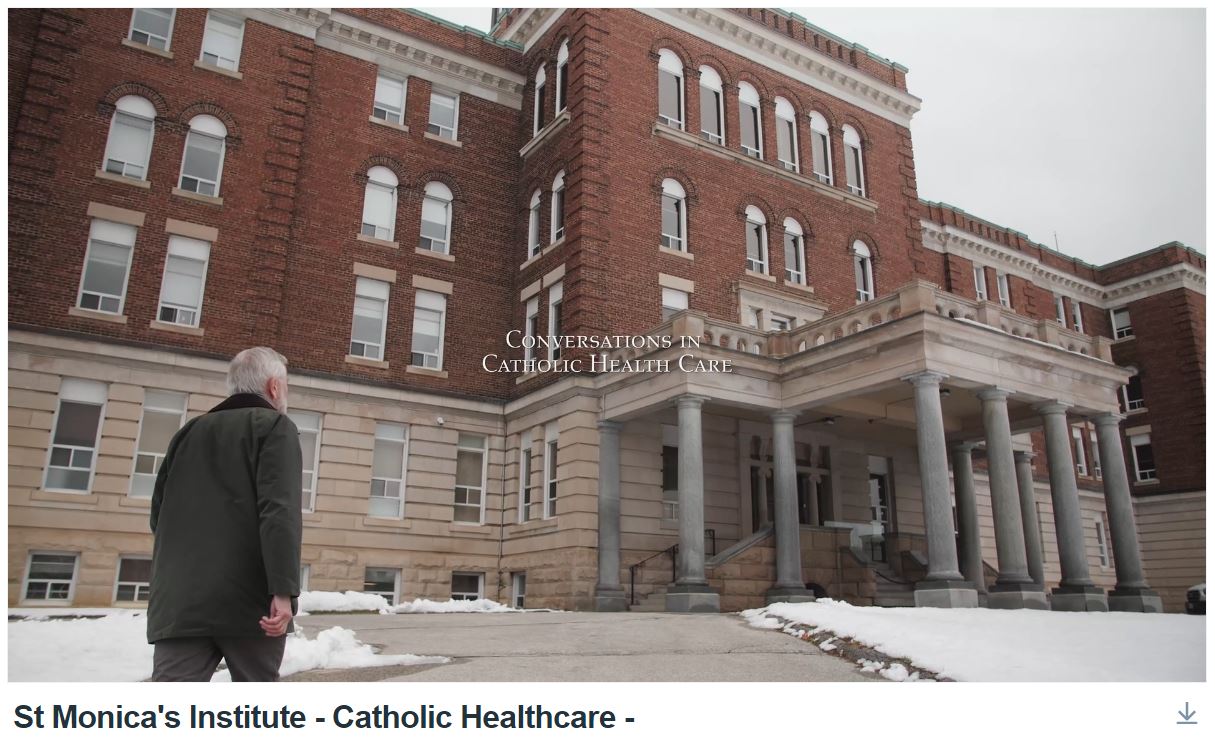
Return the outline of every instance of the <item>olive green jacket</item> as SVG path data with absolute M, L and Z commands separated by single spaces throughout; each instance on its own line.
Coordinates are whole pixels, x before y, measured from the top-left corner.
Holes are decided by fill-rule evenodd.
M 298 597 L 302 526 L 302 464 L 298 430 L 290 419 L 257 395 L 236 393 L 206 414 L 191 420 L 172 437 L 155 483 L 150 520 L 154 543 L 147 635 L 149 643 L 168 638 L 204 636 L 218 637 L 265 636 L 259 625 L 260 618 L 268 615 L 272 595 L 291 595 L 293 612 Z

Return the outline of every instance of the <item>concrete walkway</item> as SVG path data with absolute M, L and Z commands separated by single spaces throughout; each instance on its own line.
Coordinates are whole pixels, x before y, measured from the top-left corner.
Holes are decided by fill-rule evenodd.
M 394 681 L 881 681 L 840 659 L 824 654 L 815 646 L 779 632 L 753 629 L 735 614 L 600 613 L 580 612 L 526 612 L 502 614 L 318 615 L 296 619 L 310 636 L 320 629 L 339 625 L 356 631 L 358 638 L 383 652 L 448 656 L 453 661 L 447 665 L 307 672 L 297 680 Z

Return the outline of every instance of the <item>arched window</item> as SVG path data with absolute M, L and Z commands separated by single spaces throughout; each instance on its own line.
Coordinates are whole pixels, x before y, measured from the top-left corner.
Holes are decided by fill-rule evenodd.
M 227 129 L 219 119 L 209 115 L 199 115 L 190 120 L 190 129 L 187 135 L 179 182 L 181 190 L 218 198 L 224 160 Z
M 561 44 L 557 55 L 556 102 L 556 113 L 559 114 L 566 109 L 568 102 L 567 96 L 568 92 L 568 76 L 569 44 L 568 39 Z
M 667 178 L 662 183 L 662 199 L 661 203 L 662 213 L 661 246 L 680 251 L 687 251 L 686 222 L 686 194 L 684 188 L 676 180 Z
M 451 216 L 452 194 L 448 187 L 439 182 L 430 182 L 426 185 L 422 208 L 419 248 L 445 254 L 450 253 Z
M 762 121 L 759 95 L 755 88 L 747 82 L 739 82 L 739 106 L 741 149 L 748 155 L 758 159 L 763 159 L 762 142 Z
M 785 169 L 795 172 L 800 171 L 799 162 L 796 116 L 793 106 L 784 97 L 776 97 L 775 102 L 777 141 L 778 150 L 777 155 L 778 161 Z
M 133 95 L 127 95 L 117 100 L 108 137 L 103 168 L 107 172 L 139 180 L 146 180 L 154 131 L 155 108 L 147 99 Z
M 805 259 L 804 234 L 800 224 L 792 218 L 786 218 L 783 223 L 784 235 L 785 279 L 798 285 L 805 285 L 807 281 L 807 273 Z
M 747 206 L 746 211 L 746 248 L 747 257 L 746 266 L 748 270 L 764 274 L 768 274 L 768 247 L 766 225 L 766 219 L 761 210 L 754 206 Z
M 389 169 L 382 166 L 375 166 L 368 171 L 363 210 L 361 234 L 388 241 L 393 240 L 396 220 L 398 177 Z
M 833 181 L 829 126 L 825 117 L 817 112 L 810 112 L 811 139 L 813 172 L 818 181 L 831 185 Z
M 550 242 L 554 243 L 564 238 L 564 208 L 565 204 L 564 183 L 565 173 L 562 169 L 556 176 L 553 183 L 551 199 L 550 228 Z
M 864 242 L 858 240 L 853 243 L 852 248 L 854 259 L 854 267 L 856 286 L 856 294 L 858 303 L 872 300 L 875 296 L 875 290 L 871 251 Z
M 534 96 L 533 135 L 537 134 L 545 125 L 545 90 L 546 74 L 545 67 L 542 65 L 537 71 L 535 79 L 534 92 Z
M 538 188 L 533 194 L 529 203 L 528 230 L 528 259 L 538 255 L 540 251 L 540 242 L 541 192 Z
M 848 188 L 854 194 L 864 197 L 866 196 L 861 138 L 856 130 L 851 125 L 843 125 L 842 133 L 845 150 L 846 175 Z
M 702 65 L 699 69 L 700 77 L 700 104 L 701 138 L 722 146 L 725 142 L 725 124 L 724 120 L 723 87 L 720 76 L 712 67 Z
M 659 54 L 658 76 L 659 94 L 659 121 L 683 131 L 684 127 L 684 79 L 682 62 L 675 53 L 667 49 L 660 49 Z

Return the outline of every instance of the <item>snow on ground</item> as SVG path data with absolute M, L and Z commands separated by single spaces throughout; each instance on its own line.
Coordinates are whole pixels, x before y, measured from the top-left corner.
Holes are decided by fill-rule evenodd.
M 113 681 L 140 681 L 151 677 L 153 647 L 146 642 L 146 620 L 142 611 L 111 610 L 103 617 L 87 619 L 28 619 L 9 622 L 9 680 L 18 682 Z M 284 676 L 311 669 L 423 664 L 448 662 L 447 657 L 375 654 L 370 646 L 359 641 L 352 630 L 333 626 L 319 632 L 311 640 L 298 630 L 289 637 L 280 674 Z M 227 680 L 227 671 L 221 671 L 214 680 Z M 69 612 L 56 609 L 51 615 L 59 616 Z M 10 615 L 21 611 L 10 609 Z M 43 617 L 45 610 L 36 614 Z
M 299 614 L 337 612 L 377 612 L 383 614 L 448 613 L 501 613 L 526 611 L 509 607 L 487 599 L 434 601 L 420 598 L 394 606 L 388 605 L 384 598 L 376 594 L 352 591 L 340 592 L 316 591 L 301 592 L 299 599 Z
M 460 612 L 493 613 L 517 612 L 524 611 L 509 607 L 487 599 L 479 599 L 471 601 L 463 600 L 434 601 L 426 599 L 418 599 L 392 607 L 391 612 L 398 614 L 423 613 L 455 613 Z
M 1022 610 L 855 607 L 844 602 L 822 599 L 813 603 L 777 604 L 741 613 L 754 626 L 773 630 L 772 621 L 788 622 L 785 632 L 796 626 L 824 629 L 948 677 L 965 681 L 1205 681 L 1205 617 L 1176 614 L 1149 614 L 1114 612 L 1081 613 Z M 861 667 L 894 680 L 918 680 L 897 662 L 884 669 L 880 663 L 866 661 Z

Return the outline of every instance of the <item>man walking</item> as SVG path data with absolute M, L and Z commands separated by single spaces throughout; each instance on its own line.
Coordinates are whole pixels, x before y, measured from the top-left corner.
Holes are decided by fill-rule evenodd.
M 171 440 L 154 486 L 150 522 L 154 537 L 151 590 L 148 612 L 148 642 L 155 644 L 153 681 L 209 681 L 222 657 L 234 681 L 276 681 L 298 596 L 302 525 L 301 511 L 302 463 L 297 429 L 287 416 L 287 359 L 268 347 L 254 347 L 241 352 L 230 362 L 227 381 L 230 396 L 209 412 L 188 422 Z

